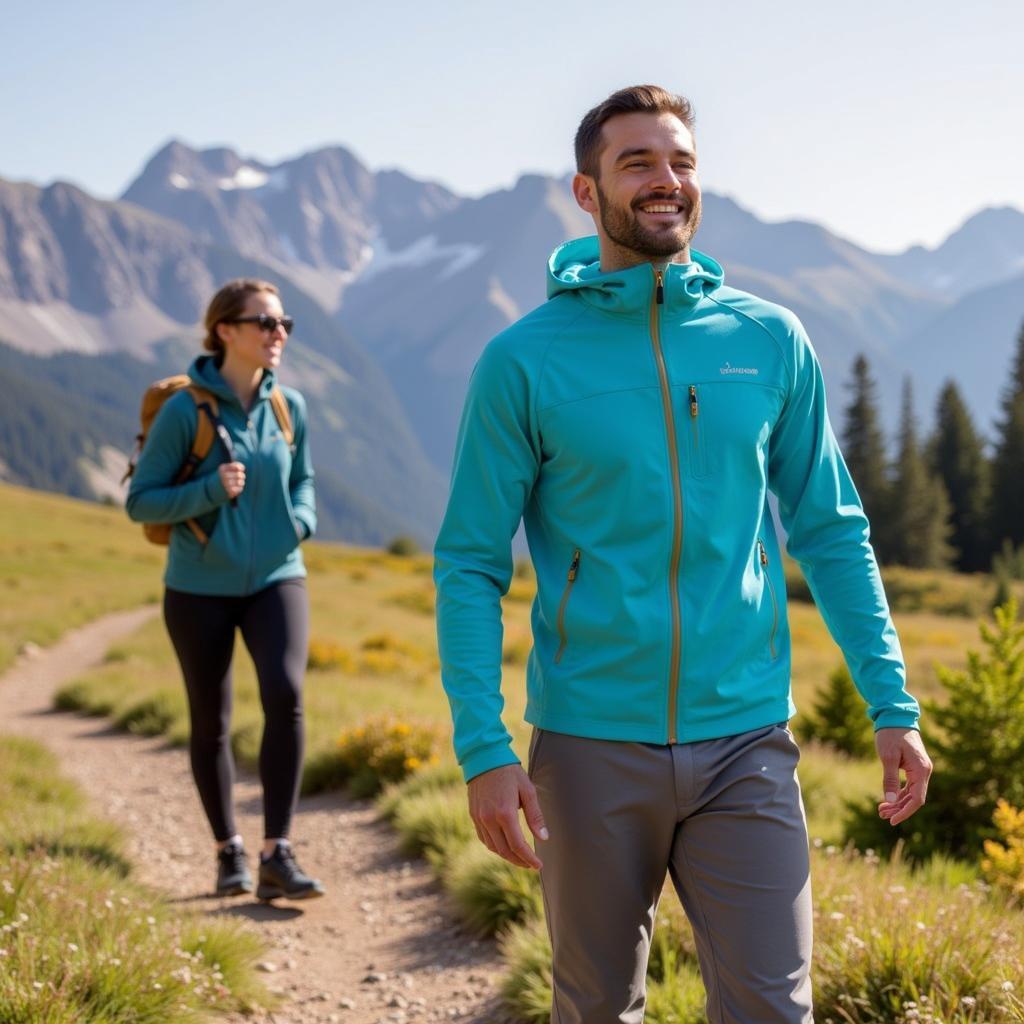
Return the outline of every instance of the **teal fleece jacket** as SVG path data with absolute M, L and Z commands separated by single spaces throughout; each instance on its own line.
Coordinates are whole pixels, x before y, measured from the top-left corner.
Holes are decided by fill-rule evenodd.
M 188 371 L 194 383 L 217 396 L 219 418 L 230 435 L 235 456 L 246 468 L 246 486 L 232 507 L 218 475 L 218 467 L 230 459 L 219 438 L 189 480 L 177 486 L 173 482 L 191 450 L 199 413 L 191 396 L 183 391 L 169 398 L 155 418 L 137 464 L 126 501 L 127 514 L 136 522 L 173 523 L 164 582 L 171 589 L 197 594 L 243 596 L 256 592 L 273 583 L 306 575 L 299 543 L 316 532 L 316 520 L 313 472 L 307 438 L 305 401 L 299 392 L 282 386 L 293 420 L 294 437 L 291 450 L 283 437 L 269 398 L 275 384 L 275 374 L 266 370 L 248 414 L 222 377 L 212 356 L 199 356 Z M 209 538 L 203 546 L 184 522 L 194 517 Z
M 538 580 L 531 616 L 534 644 L 527 666 L 527 721 L 539 728 L 587 737 L 667 744 L 732 735 L 785 720 L 795 713 L 790 684 L 790 639 L 780 550 L 769 511 L 768 490 L 775 492 L 790 554 L 799 562 L 831 634 L 840 646 L 876 727 L 916 727 L 919 708 L 905 687 L 905 666 L 869 539 L 868 523 L 829 423 L 821 370 L 803 327 L 789 310 L 727 286 L 716 261 L 693 250 L 692 262 L 655 270 L 649 263 L 601 274 L 596 237 L 561 245 L 549 260 L 548 301 L 488 343 L 472 374 L 457 441 L 449 502 L 434 550 L 441 674 L 453 714 L 456 752 L 466 779 L 516 760 L 501 715 L 502 598 L 513 576 L 511 541 L 522 518 Z

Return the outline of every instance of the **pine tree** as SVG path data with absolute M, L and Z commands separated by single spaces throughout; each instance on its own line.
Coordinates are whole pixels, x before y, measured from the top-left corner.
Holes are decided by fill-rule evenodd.
M 936 475 L 942 480 L 951 504 L 951 543 L 958 553 L 955 564 L 962 572 L 987 571 L 991 558 L 991 547 L 988 537 L 990 469 L 984 453 L 982 440 L 975 430 L 970 414 L 954 382 L 946 382 L 939 397 L 936 412 L 936 431 L 929 446 L 929 460 Z
M 990 515 L 992 547 L 997 550 L 1005 539 L 1018 546 L 1024 539 L 1024 441 L 1024 323 L 1021 324 L 1009 382 L 1001 399 L 1002 417 L 997 427 L 997 436 L 992 468 L 991 508 Z
M 890 533 L 887 529 L 889 488 L 887 480 L 885 442 L 879 416 L 874 381 L 871 377 L 867 358 L 862 354 L 857 356 L 852 369 L 853 379 L 849 386 L 854 396 L 845 411 L 845 420 L 842 443 L 844 457 L 871 525 L 872 542 L 879 562 L 891 561 Z
M 814 740 L 830 746 L 852 757 L 867 757 L 874 752 L 874 729 L 866 711 L 865 702 L 855 687 L 846 663 L 841 663 L 829 677 L 828 686 L 818 694 L 813 706 L 813 714 L 798 723 L 797 730 L 802 740 Z
M 1017 807 L 1024 807 L 1024 639 L 1024 623 L 1019 622 L 1015 600 L 995 610 L 995 624 L 979 623 L 984 652 L 969 651 L 966 670 L 937 669 L 945 699 L 925 704 L 925 743 L 936 767 L 928 788 L 928 802 L 908 822 L 895 828 L 880 820 L 873 800 L 849 805 L 845 837 L 861 848 L 890 849 L 898 839 L 905 842 L 908 855 L 919 860 L 941 851 L 972 860 L 980 856 L 984 839 L 993 837 L 992 817 L 1000 798 Z
M 950 531 L 950 503 L 943 484 L 930 470 L 919 445 L 914 419 L 911 383 L 908 377 L 904 382 L 898 455 L 894 470 L 890 507 L 893 561 L 913 568 L 939 568 L 949 564 L 953 554 L 948 542 Z

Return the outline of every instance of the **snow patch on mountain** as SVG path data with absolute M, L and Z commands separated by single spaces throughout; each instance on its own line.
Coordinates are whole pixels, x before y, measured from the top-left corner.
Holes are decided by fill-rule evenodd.
M 271 177 L 268 173 L 247 165 L 243 165 L 238 168 L 233 176 L 219 179 L 217 185 L 223 191 L 254 189 L 267 185 Z
M 436 235 L 426 235 L 400 250 L 391 251 L 383 238 L 378 237 L 373 241 L 371 261 L 359 277 L 362 282 L 384 273 L 399 269 L 415 269 L 442 262 L 448 264 L 439 271 L 439 279 L 446 279 L 466 269 L 478 260 L 485 251 L 486 246 L 470 243 L 439 244 Z

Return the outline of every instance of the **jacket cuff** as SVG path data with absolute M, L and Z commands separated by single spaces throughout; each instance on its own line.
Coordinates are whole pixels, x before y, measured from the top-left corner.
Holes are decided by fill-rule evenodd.
M 477 776 L 499 767 L 521 763 L 509 746 L 508 742 L 504 741 L 475 751 L 461 763 L 464 778 L 467 783 Z
M 913 729 L 919 731 L 919 715 L 912 712 L 900 710 L 882 711 L 874 722 L 874 729 L 877 733 L 878 729 L 890 728 Z
M 220 505 L 228 501 L 228 496 L 218 471 L 206 476 L 205 490 L 208 500 L 218 505 Z
M 300 540 L 304 541 L 310 538 L 313 533 L 313 525 L 303 513 L 303 509 L 294 509 L 294 516 L 300 527 L 301 533 Z

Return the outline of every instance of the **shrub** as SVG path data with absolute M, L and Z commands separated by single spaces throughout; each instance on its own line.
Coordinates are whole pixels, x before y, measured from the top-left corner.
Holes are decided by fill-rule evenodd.
M 404 590 L 393 593 L 387 599 L 389 604 L 407 609 L 424 615 L 433 616 L 435 609 L 435 592 L 433 587 L 425 587 L 421 586 L 413 589 Z
M 401 838 L 401 848 L 407 855 L 441 854 L 448 858 L 461 846 L 476 838 L 476 832 L 469 814 L 464 791 L 453 789 L 426 791 L 400 801 L 393 819 L 394 825 Z
M 130 705 L 116 715 L 114 722 L 116 726 L 134 734 L 142 736 L 156 736 L 163 735 L 177 719 L 186 716 L 185 697 L 180 690 L 161 690 L 145 698 Z
M 376 795 L 386 783 L 398 781 L 436 758 L 435 751 L 439 738 L 436 730 L 422 725 L 415 725 L 384 717 L 370 719 L 358 727 L 344 731 L 337 741 L 337 758 L 341 774 L 347 778 L 353 794 L 362 797 Z
M 388 784 L 377 801 L 377 806 L 382 816 L 389 820 L 394 818 L 402 801 L 410 797 L 428 792 L 457 790 L 461 798 L 464 793 L 462 770 L 455 763 L 443 762 L 426 766 L 399 782 Z
M 995 610 L 995 626 L 983 622 L 978 625 L 986 653 L 969 651 L 966 671 L 955 671 L 939 666 L 937 671 L 947 699 L 943 703 L 930 702 L 925 710 L 937 728 L 925 736 L 936 770 L 929 787 L 929 801 L 908 822 L 894 828 L 877 817 L 873 803 L 851 805 L 845 828 L 847 837 L 861 848 L 890 849 L 902 838 L 911 857 L 920 859 L 940 850 L 972 859 L 980 854 L 984 839 L 993 837 L 992 818 L 1000 797 L 1017 807 L 1024 804 L 1024 638 L 1024 624 L 1018 622 L 1015 600 Z
M 382 632 L 368 636 L 361 642 L 358 663 L 359 670 L 371 675 L 391 675 L 420 668 L 425 665 L 433 666 L 437 659 L 433 654 L 412 642 L 396 636 L 389 632 Z
M 992 563 L 992 572 L 997 578 L 1004 578 L 1008 580 L 1024 580 L 1024 543 L 1016 547 L 1009 538 L 1004 538 L 1000 551 L 993 556 Z
M 982 868 L 986 878 L 993 884 L 1003 889 L 1018 899 L 1024 899 L 1024 811 L 1017 810 L 1004 800 L 999 800 L 993 817 L 994 825 L 998 829 L 1000 841 L 988 840 L 984 842 L 985 857 L 982 862 Z
M 399 671 L 402 665 L 402 660 L 395 652 L 383 650 L 371 650 L 362 652 L 359 659 L 359 670 L 372 675 L 392 675 Z
M 411 537 L 406 535 L 402 535 L 395 538 L 387 545 L 386 550 L 391 555 L 402 557 L 409 557 L 417 555 L 420 551 L 420 547 L 417 541 Z
M 864 701 L 854 685 L 847 666 L 844 662 L 838 666 L 829 678 L 828 688 L 818 694 L 814 703 L 812 715 L 799 721 L 797 731 L 803 741 L 815 740 L 852 757 L 868 757 L 874 750 L 874 733 L 871 721 L 866 713 Z
M 499 948 L 507 971 L 501 983 L 501 997 L 516 1020 L 529 1024 L 549 1024 L 552 994 L 551 949 L 549 937 L 542 921 L 535 919 L 509 928 L 499 940 Z
M 99 716 L 108 716 L 114 712 L 115 702 L 107 698 L 98 698 L 87 681 L 77 681 L 65 685 L 58 690 L 54 697 L 54 706 L 56 710 L 81 712 L 88 715 Z
M 310 641 L 307 662 L 307 666 L 312 671 L 337 670 L 350 673 L 355 671 L 356 665 L 355 659 L 351 651 L 341 645 L 328 640 L 314 639 Z
M 423 767 L 435 764 L 438 758 L 435 752 L 439 737 L 435 729 L 422 725 L 409 724 L 386 717 L 377 717 L 342 732 L 333 749 L 323 750 L 307 759 L 303 769 L 302 791 L 306 795 L 346 787 L 355 798 L 374 797 L 387 785 L 404 779 Z
M 543 908 L 540 882 L 538 872 L 513 865 L 497 856 L 480 843 L 470 842 L 452 854 L 443 868 L 443 882 L 461 919 L 475 934 L 492 937 L 512 924 L 543 915 Z
M 992 610 L 1005 604 L 1012 598 L 1012 590 L 1011 577 L 1004 572 L 997 571 L 995 575 L 996 585 L 991 604 Z

